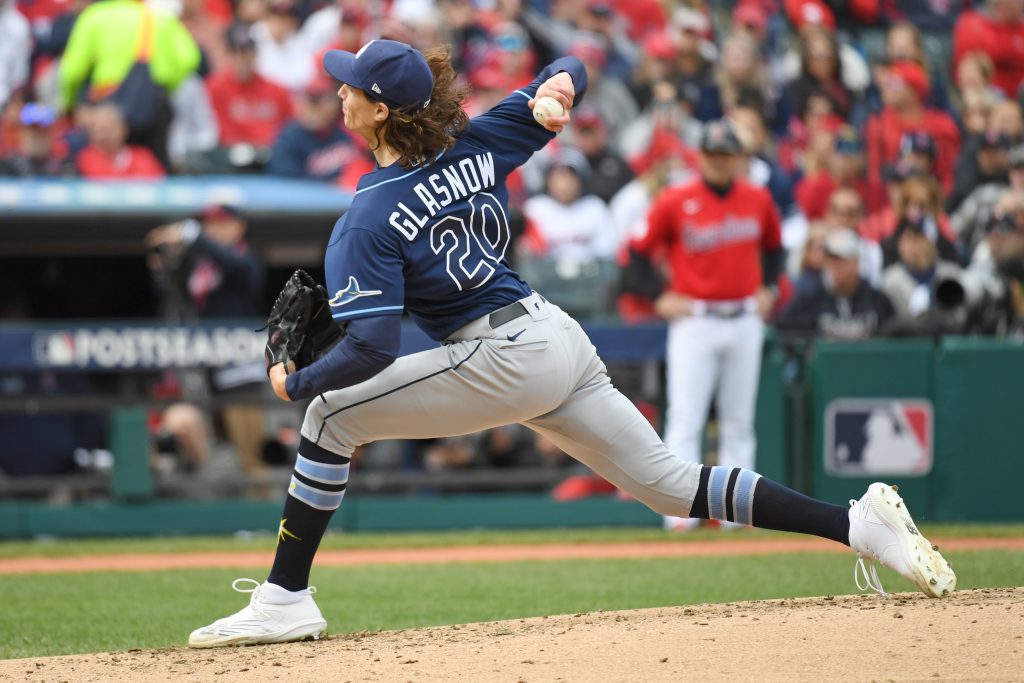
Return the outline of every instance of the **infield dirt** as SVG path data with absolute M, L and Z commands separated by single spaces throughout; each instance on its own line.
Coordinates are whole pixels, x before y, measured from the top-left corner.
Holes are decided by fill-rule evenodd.
M 944 600 L 931 600 L 918 594 L 848 596 L 721 604 L 568 615 L 400 631 L 341 635 L 316 642 L 218 650 L 167 649 L 0 661 L 0 681 L 130 681 L 310 681 L 315 683 L 353 681 L 659 681 L 778 680 L 795 681 L 950 680 L 1008 681 L 1024 679 L 1024 588 L 963 590 Z

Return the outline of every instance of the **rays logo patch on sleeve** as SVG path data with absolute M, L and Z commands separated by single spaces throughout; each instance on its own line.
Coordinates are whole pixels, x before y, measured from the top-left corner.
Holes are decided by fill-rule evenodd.
M 825 410 L 824 441 L 824 463 L 827 474 L 842 477 L 871 477 L 877 475 L 897 475 L 911 477 L 921 477 L 930 473 L 933 463 L 933 441 L 934 427 L 933 406 L 928 399 L 887 399 L 836 399 L 830 402 Z
M 360 298 L 375 296 L 382 294 L 382 290 L 361 290 L 359 284 L 354 276 L 350 276 L 347 285 L 344 289 L 337 291 L 335 295 L 330 299 L 329 304 L 332 307 L 340 307 L 350 303 Z

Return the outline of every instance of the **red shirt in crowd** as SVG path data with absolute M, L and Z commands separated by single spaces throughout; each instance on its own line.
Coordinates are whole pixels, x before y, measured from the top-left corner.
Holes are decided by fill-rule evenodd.
M 935 109 L 925 109 L 917 119 L 904 119 L 892 109 L 886 107 L 878 114 L 869 118 L 866 125 L 864 138 L 867 150 L 869 189 L 868 209 L 874 212 L 889 204 L 884 185 L 882 173 L 885 166 L 896 162 L 900 155 L 900 143 L 904 134 L 917 131 L 926 131 L 935 142 L 937 153 L 934 168 L 936 176 L 946 193 L 952 190 L 955 164 L 959 154 L 961 143 L 960 131 L 954 119 L 946 112 Z
M 664 191 L 655 199 L 648 215 L 646 234 L 635 239 L 630 248 L 650 258 L 661 250 L 667 254 L 671 272 L 670 290 L 697 299 L 715 301 L 743 299 L 754 294 L 763 283 L 761 261 L 762 251 L 780 249 L 781 239 L 780 219 L 769 192 L 742 179 L 736 180 L 723 198 L 709 187 L 701 177 L 684 184 Z
M 821 171 L 803 178 L 798 182 L 794 190 L 795 198 L 803 213 L 808 220 L 815 220 L 823 218 L 827 210 L 829 198 L 840 185 L 827 171 Z M 867 183 L 861 179 L 852 184 L 852 189 L 856 190 L 866 205 L 868 198 L 868 190 Z
M 1017 96 L 1019 86 L 1024 78 L 1024 23 L 1020 22 L 1009 24 L 1001 23 L 980 12 L 970 11 L 963 13 L 956 22 L 953 38 L 953 50 L 954 72 L 961 59 L 970 52 L 981 51 L 990 56 L 995 66 L 994 85 L 1002 90 L 1005 95 L 1012 98 Z
M 221 145 L 226 146 L 242 143 L 248 143 L 258 147 L 271 147 L 282 125 L 289 120 L 292 114 L 292 103 L 290 94 L 286 89 L 256 74 L 244 82 L 239 81 L 232 71 L 221 71 L 208 78 L 206 85 L 219 127 Z
M 165 171 L 154 155 L 147 148 L 139 146 L 125 146 L 112 157 L 93 145 L 88 145 L 79 152 L 76 161 L 79 173 L 83 177 L 89 179 L 156 179 L 165 177 Z

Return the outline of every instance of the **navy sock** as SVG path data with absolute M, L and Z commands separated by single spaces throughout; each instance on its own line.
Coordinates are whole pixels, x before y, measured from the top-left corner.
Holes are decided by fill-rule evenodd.
M 348 478 L 348 458 L 328 451 L 303 438 L 278 531 L 278 542 L 274 562 L 267 580 L 290 591 L 298 591 L 307 587 L 314 557 L 331 518 L 343 498 Z
M 849 524 L 848 509 L 811 498 L 763 477 L 750 470 L 736 468 L 704 466 L 701 471 L 698 489 L 689 517 L 735 522 L 762 528 L 815 535 L 849 545 Z

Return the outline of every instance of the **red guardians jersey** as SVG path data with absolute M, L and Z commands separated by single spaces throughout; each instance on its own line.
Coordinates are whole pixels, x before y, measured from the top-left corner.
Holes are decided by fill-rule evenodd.
M 631 246 L 636 251 L 649 257 L 661 253 L 666 255 L 671 271 L 670 290 L 701 300 L 734 300 L 754 295 L 762 283 L 761 251 L 780 249 L 781 239 L 780 219 L 768 191 L 741 179 L 736 180 L 724 197 L 709 188 L 700 177 L 686 184 L 665 190 L 655 200 L 649 212 L 646 233 L 636 238 Z

